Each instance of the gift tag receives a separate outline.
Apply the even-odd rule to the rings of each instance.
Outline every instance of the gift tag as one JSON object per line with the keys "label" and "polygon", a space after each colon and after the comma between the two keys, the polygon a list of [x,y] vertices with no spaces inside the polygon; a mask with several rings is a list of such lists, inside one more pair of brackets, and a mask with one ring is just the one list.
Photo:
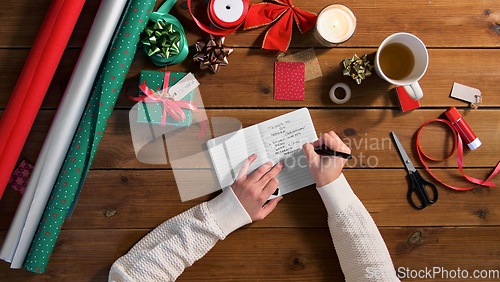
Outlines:
{"label": "gift tag", "polygon": [[169,88],[168,90],[168,94],[173,97],[174,102],[175,101],[179,101],[183,98],[189,93],[195,89],[200,85],[192,73],[189,73],[186,75],[174,85]]}
{"label": "gift tag", "polygon": [[274,100],[304,100],[305,91],[304,84],[304,80],[305,64],[302,62],[275,62],[275,75]]}
{"label": "gift tag", "polygon": [[322,76],[322,72],[317,58],[314,51],[314,47],[306,50],[286,56],[278,57],[277,61],[284,62],[303,62],[305,65],[305,82]]}
{"label": "gift tag", "polygon": [[452,89],[450,96],[451,97],[475,104],[479,104],[481,100],[481,91],[478,89],[463,85],[455,82]]}

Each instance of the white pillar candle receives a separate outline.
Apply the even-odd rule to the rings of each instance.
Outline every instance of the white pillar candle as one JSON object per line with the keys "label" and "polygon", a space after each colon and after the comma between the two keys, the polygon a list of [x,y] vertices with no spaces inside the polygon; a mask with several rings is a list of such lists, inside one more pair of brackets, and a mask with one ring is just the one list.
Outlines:
{"label": "white pillar candle", "polygon": [[337,4],[332,4],[322,9],[317,18],[315,32],[316,39],[323,45],[329,47],[346,41],[351,38],[356,28],[356,18],[350,9],[343,5]]}

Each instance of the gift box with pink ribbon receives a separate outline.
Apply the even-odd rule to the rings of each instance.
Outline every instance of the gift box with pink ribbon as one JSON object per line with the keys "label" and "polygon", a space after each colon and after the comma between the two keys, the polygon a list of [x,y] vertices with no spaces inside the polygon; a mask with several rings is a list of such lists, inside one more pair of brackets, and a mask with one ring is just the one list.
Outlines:
{"label": "gift box with pink ribbon", "polygon": [[173,86],[184,77],[187,73],[142,70],[140,74],[139,98],[128,97],[133,100],[140,102],[138,106],[138,111],[137,122],[159,124],[164,126],[169,125],[188,127],[192,122],[192,114],[191,110],[197,110],[192,103],[194,96],[194,90],[190,91],[178,101],[174,100],[174,96],[168,93],[168,89]]}

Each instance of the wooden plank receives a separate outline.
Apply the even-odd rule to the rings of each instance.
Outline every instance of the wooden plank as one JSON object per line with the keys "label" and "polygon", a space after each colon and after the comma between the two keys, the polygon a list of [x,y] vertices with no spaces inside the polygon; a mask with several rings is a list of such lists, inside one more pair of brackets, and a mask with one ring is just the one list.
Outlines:
{"label": "wooden plank", "polygon": [[[379,78],[376,73],[365,79],[360,86],[349,77],[342,75],[343,68],[340,63],[346,58],[350,58],[355,54],[361,55],[368,54],[369,61],[374,62],[376,49],[358,48],[337,48],[335,49],[317,49],[316,53],[321,67],[323,76],[305,83],[305,99],[301,101],[282,101],[273,99],[274,86],[274,64],[277,56],[259,50],[249,49],[237,49],[229,56],[229,65],[222,68],[216,76],[211,75],[207,72],[199,70],[196,64],[192,63],[187,59],[180,64],[169,68],[173,71],[194,72],[200,83],[200,89],[205,107],[267,107],[375,107],[391,107],[399,109],[399,104],[392,85]],[[500,74],[500,70],[488,68],[492,57],[500,56],[500,49],[463,50],[457,49],[429,49],[429,68],[420,83],[425,95],[420,101],[421,107],[433,107],[468,106],[467,103],[449,97],[454,82],[481,89],[483,100],[481,107],[500,107],[500,99],[497,94],[497,78]],[[162,70],[150,63],[143,52],[139,52],[135,60],[121,94],[118,107],[134,105],[123,94],[137,96],[138,75],[141,69],[151,69]],[[351,100],[344,104],[338,105],[329,100],[329,90],[336,82],[343,82],[349,85],[352,91]],[[303,50],[303,49],[288,50],[289,54]],[[240,70],[245,70],[243,76]],[[453,60],[453,64],[448,63]]]}
{"label": "wooden plank", "polygon": [[[498,35],[498,23],[500,15],[494,8],[496,1],[485,3],[472,4],[464,1],[442,1],[435,3],[424,0],[413,1],[409,4],[387,0],[370,3],[348,0],[341,3],[351,9],[357,18],[356,32],[350,40],[339,46],[346,47],[357,47],[361,46],[376,47],[389,35],[398,32],[410,32],[421,38],[428,47],[476,47],[499,46]],[[247,47],[247,46],[260,47],[265,34],[266,28],[260,28],[252,30],[241,31],[228,35],[226,43],[230,46]],[[206,35],[192,21],[184,6],[180,4],[173,12],[181,21],[188,31],[188,42],[195,42]],[[291,47],[322,47],[315,39],[313,29],[302,35],[294,26],[291,43]],[[327,0],[305,1],[296,0],[292,3],[301,10],[319,13],[323,7],[333,3]],[[252,0],[251,3],[260,3],[260,0]]]}
{"label": "wooden plank", "polygon": [[[225,108],[230,107],[244,108],[251,107],[344,107],[390,107],[399,110],[399,103],[392,85],[384,81],[375,74],[358,85],[351,79],[342,75],[341,61],[355,53],[359,55],[368,54],[372,62],[376,49],[356,48],[316,49],[323,76],[305,83],[305,101],[282,101],[273,99],[273,87],[275,54],[259,50],[237,48],[229,58],[229,65],[222,68],[216,76],[199,69],[198,65],[191,61],[191,55],[180,64],[169,67],[169,70],[183,72],[193,72],[201,84],[200,89],[205,107]],[[500,107],[500,97],[497,93],[497,79],[500,75],[499,68],[490,68],[491,58],[500,57],[500,49],[451,49],[429,49],[430,62],[428,70],[420,82],[425,94],[420,101],[422,107],[468,107],[467,103],[449,97],[453,83],[458,82],[481,90],[483,97],[482,107]],[[0,109],[5,108],[28,54],[28,50],[0,50],[0,64],[10,67],[0,69],[0,74],[4,82],[0,87]],[[80,49],[68,49],[64,55],[43,103],[42,108],[54,108],[58,106],[79,54]],[[130,108],[135,103],[125,98],[126,94],[134,97],[138,95],[139,74],[142,69],[162,70],[150,61],[144,52],[139,51],[133,63],[117,103],[117,108]],[[336,82],[346,82],[352,90],[351,100],[342,105],[336,105],[329,98],[329,90]],[[303,49],[293,49],[288,52],[292,53]],[[246,70],[243,76],[240,70]]]}
{"label": "wooden plank", "polygon": [[[248,230],[238,230],[216,245],[207,255],[190,267],[180,276],[178,281],[231,281],[235,280],[250,281],[341,281],[343,277],[328,229],[263,228]],[[499,243],[497,239],[499,227],[491,227],[478,230],[474,228],[382,228],[381,233],[384,238],[392,257],[396,269],[422,270],[426,268],[438,267],[449,271],[458,269],[465,270],[472,276],[474,270],[498,270],[500,259],[498,252]],[[24,270],[8,269],[8,264],[0,262],[0,280],[5,281],[53,281],[106,281],[112,263],[119,257],[125,254],[150,229],[130,230],[81,230],[73,231],[63,230],[59,238],[45,274],[34,274]],[[455,281],[437,276],[433,279],[422,279],[422,281]],[[481,281],[498,281],[498,276],[494,279],[481,279]]]}
{"label": "wooden plank", "polygon": [[[341,45],[347,47],[357,47],[361,46],[376,47],[384,38],[393,33],[400,32],[409,32],[418,36],[430,47],[498,47],[498,23],[500,16],[499,12],[493,8],[499,5],[499,1],[490,1],[482,3],[472,3],[465,1],[458,1],[448,0],[435,2],[424,0],[413,1],[409,3],[385,0],[374,3],[362,3],[352,0],[341,2],[350,8],[357,18],[357,27],[354,36],[347,42]],[[0,40],[0,47],[28,47],[32,45],[50,4],[50,0],[38,1],[34,3],[26,0],[18,1],[10,1],[4,0],[0,16],[3,20],[3,24],[0,28],[0,33],[4,34]],[[87,1],[68,46],[82,47],[99,5],[100,0]],[[199,39],[204,39],[205,33],[195,25],[187,9],[186,1],[179,1],[171,12],[175,16],[181,21],[187,33],[188,42],[192,45]],[[248,47],[260,47],[266,27],[247,31],[240,30],[228,36],[226,42],[229,46]],[[297,47],[319,47],[312,30],[301,35],[294,25],[291,45]],[[292,2],[300,9],[317,13],[325,6],[331,4],[329,0],[313,1],[302,1],[296,0]],[[251,3],[259,3],[261,0],[252,0]],[[164,1],[158,1],[157,7]]]}
{"label": "wooden plank", "polygon": [[[415,133],[424,122],[440,117],[444,110],[431,110],[423,109],[410,113],[402,113],[397,110],[321,109],[310,109],[311,114],[317,133],[321,134],[332,130],[338,133],[347,145],[351,147],[354,158],[347,163],[347,167],[358,168],[402,168],[403,164],[389,136],[390,131],[395,131],[413,162],[416,166],[421,167],[415,147]],[[169,168],[170,165],[140,163],[136,158],[132,142],[128,119],[130,113],[126,110],[114,110],[91,169],[140,168]],[[495,111],[485,110],[471,110],[461,113],[484,145],[473,151],[465,149],[464,167],[494,167],[497,163],[500,149],[497,145],[500,135],[500,118]],[[424,129],[421,142],[423,150],[434,158],[445,157],[451,150],[452,138],[449,129],[437,124],[432,124]],[[197,140],[200,128],[198,123],[190,127],[176,131],[167,137],[172,140],[172,147],[177,155],[188,157],[203,151],[202,146],[209,136]],[[243,127],[249,126],[291,111],[292,110],[225,109],[223,110],[207,110],[208,117],[230,117],[241,122]],[[31,131],[20,158],[26,158],[34,164],[42,145],[40,140],[44,140],[55,111],[41,111]],[[211,162],[206,153],[202,158],[197,158],[196,162],[188,161],[182,162],[182,167],[195,168],[211,168]],[[456,155],[443,162],[428,162],[428,165],[435,167],[457,167]],[[149,152],[140,151],[141,155]],[[152,151],[153,154],[163,152]]]}
{"label": "wooden plank", "polygon": [[[3,35],[0,40],[0,47],[7,47],[22,48],[31,47],[36,37],[51,3],[51,0],[43,0],[34,2],[26,1],[15,1],[3,0],[2,3],[6,7],[0,11],[0,16],[3,20],[3,24],[0,28],[0,33]],[[69,47],[81,47],[84,43],[93,21],[101,1],[96,0],[86,1],[86,2],[68,44]]]}
{"label": "wooden plank", "polygon": [[[177,173],[174,179],[173,171],[155,170],[97,170],[89,173],[76,209],[71,219],[65,222],[64,229],[131,228],[152,228],[198,204],[216,196],[218,192],[186,202],[181,202],[176,181],[180,178]],[[344,172],[352,188],[380,227],[395,226],[399,227],[410,226],[488,226],[500,224],[500,209],[498,205],[500,194],[497,188],[480,188],[465,192],[456,192],[439,184],[439,199],[437,203],[422,210],[416,210],[407,201],[408,182],[405,169],[348,169]],[[251,224],[244,228],[275,227],[287,227],[304,228],[327,227],[325,208],[314,186],[312,186],[286,195],[272,214],[262,221]],[[21,195],[9,188],[3,197],[0,206],[0,230],[8,229]],[[211,179],[208,171],[184,171],[185,176],[191,179],[191,186],[183,186],[179,189],[197,189],[210,185],[206,179]],[[445,181],[463,187],[469,185],[456,169],[452,171],[439,169],[436,174]],[[485,169],[467,169],[466,173],[479,177],[483,177],[490,171]],[[433,179],[423,170],[422,175],[427,179]],[[493,182],[500,186],[498,176]]]}
{"label": "wooden plank", "polygon": [[[191,49],[187,59],[168,70],[194,73],[199,81],[204,104],[209,117],[231,117],[245,127],[304,106],[309,107],[318,133],[334,130],[352,147],[356,163],[350,162],[344,172],[353,189],[377,223],[392,255],[395,266],[417,270],[439,267],[449,270],[500,270],[498,188],[479,188],[461,193],[438,185],[439,201],[423,210],[414,210],[407,201],[408,183],[406,173],[387,133],[396,131],[412,160],[426,179],[433,179],[422,167],[415,150],[415,132],[423,122],[438,117],[450,106],[463,107],[459,110],[484,144],[473,152],[466,148],[464,163],[467,175],[484,179],[499,160],[500,116],[500,98],[497,88],[500,69],[492,67],[492,58],[499,58],[500,14],[496,9],[500,0],[482,2],[417,0],[410,3],[385,0],[369,3],[347,0],[344,4],[352,9],[358,20],[357,30],[352,39],[336,48],[320,47],[311,31],[301,35],[294,26],[289,54],[314,46],[323,72],[323,77],[307,82],[305,101],[273,101],[273,65],[278,51],[260,50],[266,28],[237,32],[226,37],[226,45],[236,47],[225,67],[216,75],[202,70],[190,59],[194,54],[193,44],[207,35],[193,23],[185,1],[178,1],[171,13],[183,23]],[[187,187],[212,189],[206,179],[214,179],[209,159],[177,161],[173,170],[170,164],[144,164],[137,160],[132,144],[128,119],[129,109],[135,104],[124,95],[136,96],[140,69],[160,70],[139,49],[118,101],[72,219],[66,221],[47,272],[41,275],[9,269],[7,263],[0,263],[0,281],[106,281],[110,265],[153,228],[167,219],[216,196],[218,192],[181,203],[176,180],[183,176],[190,178]],[[313,185],[285,196],[274,212],[262,221],[247,225],[217,244],[211,252],[182,275],[178,281],[278,281],[339,281],[343,278],[327,227],[325,208]],[[377,47],[387,35],[400,31],[410,32],[420,37],[429,48],[430,66],[421,83],[425,96],[420,102],[424,109],[402,114],[392,86],[373,75],[359,85],[341,74],[340,62],[345,58],[366,53],[372,61]],[[0,34],[0,78],[0,118],[3,112],[51,1],[0,0],[2,4]],[[35,162],[101,0],[87,0],[83,11],[20,158]],[[206,140],[197,138],[199,126],[195,125],[166,136],[169,148],[168,163],[192,154],[193,143],[199,148]],[[434,124],[425,129],[424,150],[434,157],[443,157],[451,148],[451,137],[444,127]],[[468,104],[448,97],[454,81],[480,89],[483,95],[481,110],[463,110]],[[0,238],[4,238],[21,196],[8,186],[0,204]],[[447,183],[462,187],[468,186],[456,167],[456,156],[449,160],[432,165],[436,174]],[[350,102],[339,107],[329,100],[328,91],[333,84],[341,81],[347,83],[354,92]],[[325,0],[308,1],[293,0],[299,9],[317,12],[332,1]],[[216,130],[227,131],[233,126],[225,125]],[[427,280],[455,281],[439,277]],[[497,175],[492,182],[500,185]],[[496,277],[484,281],[499,281]]]}

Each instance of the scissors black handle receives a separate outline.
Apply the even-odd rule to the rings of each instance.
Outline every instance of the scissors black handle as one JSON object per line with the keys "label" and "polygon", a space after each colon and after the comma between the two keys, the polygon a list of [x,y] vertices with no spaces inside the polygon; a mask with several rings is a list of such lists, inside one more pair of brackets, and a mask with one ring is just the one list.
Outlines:
{"label": "scissors black handle", "polygon": [[[410,184],[410,189],[408,195],[409,200],[416,208],[421,209],[425,208],[429,204],[433,204],[437,201],[438,197],[438,192],[436,186],[431,182],[426,180],[422,177],[418,171],[413,172],[409,172]],[[432,189],[434,196],[433,200],[430,199],[425,186],[429,186]],[[415,192],[421,201],[421,205],[419,205],[414,201],[412,197]]]}

